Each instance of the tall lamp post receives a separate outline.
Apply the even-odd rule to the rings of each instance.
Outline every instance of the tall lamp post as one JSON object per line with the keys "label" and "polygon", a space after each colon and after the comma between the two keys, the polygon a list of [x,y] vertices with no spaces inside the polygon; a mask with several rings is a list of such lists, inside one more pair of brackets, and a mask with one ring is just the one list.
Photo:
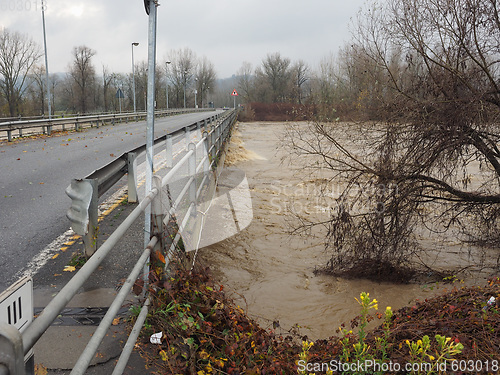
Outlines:
{"label": "tall lamp post", "polygon": [[49,73],[48,64],[47,47],[46,36],[45,21],[44,12],[46,7],[45,2],[46,1],[42,0],[41,6],[42,14],[43,32],[44,42],[45,58],[46,80],[48,103],[48,115],[49,121],[51,118],[51,99],[50,90]]}
{"label": "tall lamp post", "polygon": [[186,107],[186,84],[187,72],[188,74],[187,70],[184,70],[184,78],[183,76],[184,80],[184,110]]}
{"label": "tall lamp post", "polygon": [[172,62],[170,61],[166,61],[166,109],[169,109],[169,100],[168,93],[169,89],[168,80],[168,65]]}
{"label": "tall lamp post", "polygon": [[195,109],[197,109],[198,108],[197,103],[197,86],[198,78],[195,78],[195,88],[194,92],[195,104]]}
{"label": "tall lamp post", "polygon": [[132,49],[132,71],[133,85],[132,90],[133,88],[133,99],[134,113],[136,113],[136,97],[135,78],[135,73],[134,54],[134,46],[138,46],[140,44],[137,42],[133,42],[131,47]]}

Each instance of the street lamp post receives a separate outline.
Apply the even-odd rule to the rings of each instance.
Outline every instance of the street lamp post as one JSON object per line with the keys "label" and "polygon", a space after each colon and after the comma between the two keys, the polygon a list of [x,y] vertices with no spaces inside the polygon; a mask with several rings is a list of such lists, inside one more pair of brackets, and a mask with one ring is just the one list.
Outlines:
{"label": "street lamp post", "polygon": [[137,42],[133,42],[131,47],[132,49],[132,73],[133,83],[132,87],[133,91],[133,99],[134,113],[136,113],[136,97],[135,78],[135,74],[134,55],[134,46],[138,46],[140,44]]}
{"label": "street lamp post", "polygon": [[186,84],[187,72],[188,74],[187,70],[184,70],[184,110],[186,107]]}
{"label": "street lamp post", "polygon": [[195,88],[194,92],[195,98],[195,108],[198,108],[197,103],[197,84],[198,78],[195,78]]}
{"label": "street lamp post", "polygon": [[169,89],[168,80],[168,65],[172,62],[170,61],[166,61],[166,109],[169,109],[169,100],[168,93]]}
{"label": "street lamp post", "polygon": [[50,91],[49,72],[48,65],[47,46],[46,37],[45,20],[44,11],[46,6],[44,0],[42,0],[41,7],[42,12],[43,34],[44,40],[45,60],[46,80],[48,103],[48,115],[49,121],[51,118],[51,98]]}

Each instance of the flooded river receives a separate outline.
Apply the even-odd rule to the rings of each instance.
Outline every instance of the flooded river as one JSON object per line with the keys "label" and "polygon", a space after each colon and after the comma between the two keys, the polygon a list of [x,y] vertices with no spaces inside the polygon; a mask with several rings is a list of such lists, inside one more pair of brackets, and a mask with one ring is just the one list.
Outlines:
{"label": "flooded river", "polygon": [[265,328],[271,328],[273,322],[279,321],[282,334],[296,325],[301,327],[299,332],[313,339],[329,337],[336,334],[336,330],[342,322],[348,322],[360,312],[355,298],[363,291],[379,301],[380,309],[390,306],[394,309],[410,304],[417,299],[424,299],[451,287],[443,284],[416,284],[398,285],[387,283],[377,283],[364,280],[347,280],[324,275],[315,276],[313,272],[316,266],[322,266],[327,259],[320,232],[307,237],[289,234],[289,219],[288,210],[293,203],[295,210],[310,210],[316,208],[315,199],[304,186],[304,178],[299,168],[292,163],[282,162],[287,151],[280,146],[280,139],[286,125],[275,123],[240,123],[233,139],[227,161],[229,165],[223,173],[226,177],[232,174],[244,172],[248,181],[253,214],[248,226],[229,238],[201,249],[198,256],[202,263],[211,267],[216,277],[232,295],[236,302]]}

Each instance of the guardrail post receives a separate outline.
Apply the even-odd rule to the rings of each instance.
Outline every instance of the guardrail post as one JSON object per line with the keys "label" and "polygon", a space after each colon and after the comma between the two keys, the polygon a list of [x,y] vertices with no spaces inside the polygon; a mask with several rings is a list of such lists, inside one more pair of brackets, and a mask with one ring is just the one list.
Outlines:
{"label": "guardrail post", "polygon": [[[151,237],[156,236],[158,241],[151,253],[150,269],[152,267],[159,279],[162,279],[166,264],[165,241],[164,242],[165,229],[164,218],[165,220],[165,215],[162,204],[162,182],[160,177],[154,174],[152,183],[154,188],[157,188],[158,192],[151,204],[151,227],[150,229]],[[153,272],[152,268],[149,272]]]}
{"label": "guardrail post", "polygon": [[209,172],[210,168],[209,151],[210,149],[209,134],[206,129],[203,133],[204,145],[204,150],[203,157],[205,157],[203,171],[204,169],[204,176],[207,176]]}
{"label": "guardrail post", "polygon": [[1,322],[0,327],[0,373],[2,373],[2,367],[7,367],[7,374],[12,375],[20,375],[25,374],[24,357],[22,337],[19,331],[15,327]]}
{"label": "guardrail post", "polygon": [[98,223],[98,179],[88,179],[92,186],[92,198],[90,202],[89,211],[89,228],[87,234],[83,236],[84,247],[86,256],[89,257],[93,255],[97,249]]}
{"label": "guardrail post", "polygon": [[75,121],[75,131],[78,131],[79,129],[78,116]]}
{"label": "guardrail post", "polygon": [[196,187],[196,145],[191,142],[188,147],[190,149],[187,151],[192,151],[192,154],[188,161],[188,170],[189,176],[193,178],[189,190],[189,196],[191,204],[194,204],[194,208],[191,212],[193,216],[196,216],[197,210]]}
{"label": "guardrail post", "polygon": [[137,203],[137,177],[136,173],[137,167],[137,153],[128,152],[128,157],[128,203]]}
{"label": "guardrail post", "polygon": [[97,247],[98,219],[98,179],[73,179],[70,186],[66,189],[66,193],[72,200],[71,208],[67,211],[67,216],[71,222],[72,229],[78,234],[82,236],[85,250],[85,254],[88,258],[96,251]]}
{"label": "guardrail post", "polygon": [[189,143],[190,145],[191,139],[189,127],[185,127],[184,129],[185,133],[185,138],[186,148],[188,148]]}
{"label": "guardrail post", "polygon": [[7,130],[8,142],[12,142],[12,130]]}
{"label": "guardrail post", "polygon": [[47,133],[49,137],[52,133],[52,125],[48,125],[47,128]]}
{"label": "guardrail post", "polygon": [[22,137],[23,135],[22,128],[19,128],[19,137]]}
{"label": "guardrail post", "polygon": [[216,140],[217,148],[217,152],[218,154],[221,147],[222,143],[221,136],[222,138],[221,125],[219,124],[217,124],[216,129]]}
{"label": "guardrail post", "polygon": [[216,140],[216,136],[215,129],[212,129],[211,133],[211,144],[210,144],[212,155],[212,161],[214,161],[216,157],[217,153]]}
{"label": "guardrail post", "polygon": [[172,168],[173,166],[173,153],[172,136],[171,134],[167,134],[165,144],[166,142],[166,167],[168,168]]}

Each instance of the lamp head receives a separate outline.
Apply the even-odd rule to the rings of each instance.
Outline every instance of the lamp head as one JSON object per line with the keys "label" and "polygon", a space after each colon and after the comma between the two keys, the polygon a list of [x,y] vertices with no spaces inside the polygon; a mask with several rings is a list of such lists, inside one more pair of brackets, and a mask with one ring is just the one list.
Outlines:
{"label": "lamp head", "polygon": [[133,46],[137,46],[140,44],[137,42],[133,42],[132,44]]}

